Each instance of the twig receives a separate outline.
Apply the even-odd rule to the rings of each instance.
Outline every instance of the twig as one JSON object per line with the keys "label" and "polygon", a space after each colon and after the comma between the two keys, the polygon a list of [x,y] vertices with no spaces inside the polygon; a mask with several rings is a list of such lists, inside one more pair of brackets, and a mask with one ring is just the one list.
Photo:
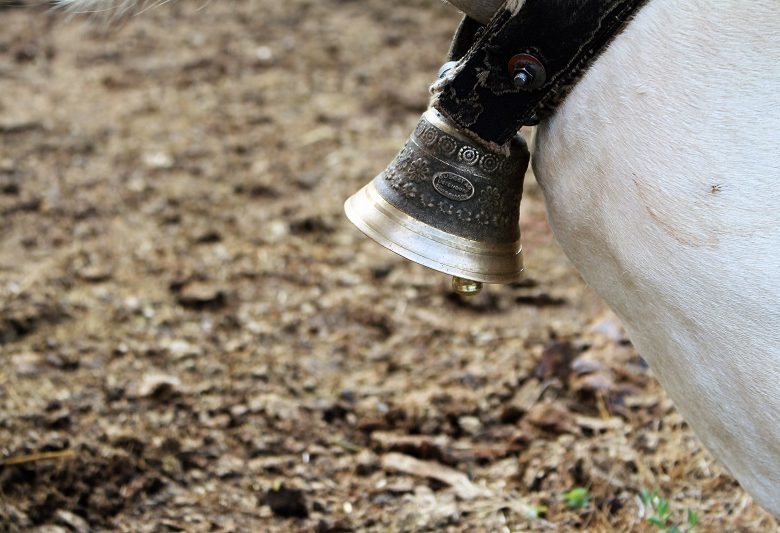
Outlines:
{"label": "twig", "polygon": [[473,484],[466,474],[454,469],[432,461],[423,461],[405,454],[393,452],[383,455],[381,459],[382,465],[386,470],[390,470],[425,478],[431,478],[444,483],[452,487],[458,497],[464,500],[470,500],[482,497],[492,497],[491,491],[485,487]]}
{"label": "twig", "polygon": [[40,461],[70,458],[74,457],[76,455],[74,450],[69,449],[60,451],[44,452],[35,453],[16,457],[12,457],[4,460],[0,460],[0,467],[11,466]]}

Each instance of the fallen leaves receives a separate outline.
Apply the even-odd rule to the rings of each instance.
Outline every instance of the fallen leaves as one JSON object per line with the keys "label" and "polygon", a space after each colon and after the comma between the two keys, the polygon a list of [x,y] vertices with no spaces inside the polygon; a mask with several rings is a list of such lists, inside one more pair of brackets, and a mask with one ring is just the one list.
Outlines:
{"label": "fallen leaves", "polygon": [[518,390],[514,394],[510,400],[505,404],[500,417],[501,421],[508,424],[514,423],[530,410],[533,405],[539,400],[543,390],[543,385],[537,378],[531,378],[524,382]]}
{"label": "fallen leaves", "polygon": [[528,412],[524,420],[537,427],[545,431],[556,433],[564,433],[579,434],[580,430],[575,418],[571,411],[559,402],[549,400],[542,403],[535,404]]}
{"label": "fallen leaves", "polygon": [[[27,461],[0,468],[0,521],[25,529],[79,530],[85,519],[93,530],[268,531],[452,531],[631,530],[637,490],[647,485],[695,502],[702,511],[702,530],[769,531],[754,507],[744,508],[744,494],[704,455],[653,380],[619,324],[584,285],[551,239],[539,186],[527,179],[522,218],[530,278],[513,286],[490,287],[471,301],[452,295],[447,278],[394,256],[360,236],[343,218],[341,203],[391,158],[427,103],[424,89],[457,21],[457,13],[434,3],[367,0],[361,3],[295,1],[210,3],[204,10],[151,10],[134,22],[146,45],[128,47],[125,39],[100,39],[71,26],[55,24],[37,8],[3,11],[3,38],[13,53],[0,55],[0,75],[7,100],[30,104],[7,107],[0,165],[0,209],[5,221],[0,266],[0,449],[3,458]],[[43,54],[41,36],[62,45],[42,61],[15,63],[13,51],[31,46]],[[593,499],[587,509],[568,509],[559,496],[573,487],[588,487]],[[395,88],[387,80],[388,65],[403,63],[405,83]],[[66,460],[44,455],[71,449],[77,454]],[[430,36],[429,47],[404,36]],[[546,505],[550,524],[538,518]]]}

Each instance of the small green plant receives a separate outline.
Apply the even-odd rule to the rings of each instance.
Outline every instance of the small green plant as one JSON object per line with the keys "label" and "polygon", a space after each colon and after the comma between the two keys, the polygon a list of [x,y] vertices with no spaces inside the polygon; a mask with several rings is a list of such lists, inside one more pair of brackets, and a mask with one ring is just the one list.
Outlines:
{"label": "small green plant", "polygon": [[590,504],[591,498],[588,488],[580,487],[576,487],[567,492],[562,495],[563,500],[564,500],[569,508],[580,509],[586,507]]}
{"label": "small green plant", "polygon": [[699,522],[698,514],[692,509],[687,509],[687,526],[683,530],[679,524],[674,523],[671,510],[668,501],[659,495],[657,490],[651,491],[644,489],[640,493],[640,498],[647,511],[647,521],[661,531],[666,531],[666,533],[674,533],[693,532],[695,527]]}

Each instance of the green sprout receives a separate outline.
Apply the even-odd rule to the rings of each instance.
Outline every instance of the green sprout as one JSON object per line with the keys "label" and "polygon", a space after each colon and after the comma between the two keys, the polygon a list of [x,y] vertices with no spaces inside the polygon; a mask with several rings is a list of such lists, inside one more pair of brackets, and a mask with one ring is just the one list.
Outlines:
{"label": "green sprout", "polygon": [[591,500],[591,497],[587,488],[581,487],[576,487],[563,494],[562,497],[569,508],[581,509],[588,506]]}
{"label": "green sprout", "polygon": [[670,506],[668,501],[659,495],[657,490],[651,491],[644,489],[640,493],[640,498],[645,507],[648,511],[648,516],[647,521],[661,531],[666,531],[666,533],[688,533],[693,532],[695,527],[699,522],[698,514],[692,509],[687,509],[687,527],[682,530],[679,524],[674,523]]}

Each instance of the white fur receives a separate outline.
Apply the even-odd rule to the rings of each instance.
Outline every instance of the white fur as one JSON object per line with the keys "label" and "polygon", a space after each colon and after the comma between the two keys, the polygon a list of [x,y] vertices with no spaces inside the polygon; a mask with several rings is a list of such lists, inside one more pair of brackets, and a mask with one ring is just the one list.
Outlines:
{"label": "white fur", "polygon": [[[562,247],[586,280],[622,318],[634,343],[700,439],[762,506],[780,517],[780,157],[778,153],[780,120],[780,4],[775,0],[651,0],[589,70],[552,118],[538,128],[534,168],[545,194],[550,222]],[[480,16],[501,4],[497,0],[478,1]],[[468,10],[468,0],[456,2]]]}
{"label": "white fur", "polygon": [[140,2],[137,0],[56,0],[56,6],[66,9],[71,12],[76,13],[103,14],[107,14],[113,17],[120,17],[133,12],[138,8]]}
{"label": "white fur", "polygon": [[503,0],[447,0],[447,1],[468,14],[472,18],[484,24],[488,22],[504,2]]}

